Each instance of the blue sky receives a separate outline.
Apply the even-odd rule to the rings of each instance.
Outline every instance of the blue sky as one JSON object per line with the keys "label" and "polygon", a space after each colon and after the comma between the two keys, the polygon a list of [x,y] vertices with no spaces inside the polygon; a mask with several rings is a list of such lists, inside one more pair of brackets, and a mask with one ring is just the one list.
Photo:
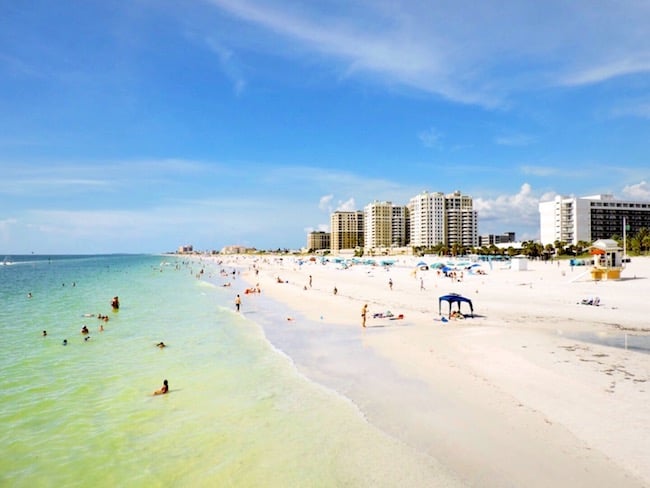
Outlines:
{"label": "blue sky", "polygon": [[309,229],[328,229],[330,213],[337,209],[359,209],[375,199],[403,204],[420,191],[462,192],[473,196],[481,233],[517,232],[518,239],[539,237],[537,202],[557,194],[581,196],[608,192],[625,199],[650,200],[650,3],[643,1],[566,0],[477,2],[473,1],[295,0],[214,0],[50,1],[27,0],[0,4],[0,254],[41,253],[160,252],[191,242],[197,249],[217,249],[233,243],[267,249],[304,247]]}

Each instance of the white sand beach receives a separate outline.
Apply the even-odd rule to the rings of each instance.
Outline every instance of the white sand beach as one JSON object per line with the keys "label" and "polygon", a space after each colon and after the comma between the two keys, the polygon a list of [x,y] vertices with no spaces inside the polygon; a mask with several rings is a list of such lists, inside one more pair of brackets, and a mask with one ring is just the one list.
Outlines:
{"label": "white sand beach", "polygon": [[[271,257],[225,257],[224,266],[240,266],[242,279],[232,282],[232,293],[241,293],[243,314],[260,298],[258,294],[245,294],[245,288],[259,284],[262,294],[286,305],[286,320],[264,331],[273,343],[291,357],[301,373],[351,399],[371,424],[440,462],[469,486],[493,487],[602,486],[650,486],[650,354],[633,349],[635,341],[647,341],[650,330],[648,295],[650,288],[650,258],[633,258],[618,281],[592,282],[586,266],[571,268],[568,262],[529,262],[527,271],[511,271],[503,263],[482,264],[483,275],[464,270],[461,282],[415,266],[419,258],[401,257],[390,267],[363,265],[345,267],[338,263]],[[455,292],[473,300],[475,317],[441,322],[438,296]],[[366,303],[370,306],[365,330],[361,325],[361,308]],[[609,340],[624,341],[627,333],[629,348],[604,345]],[[389,312],[404,319],[373,318],[374,314]],[[580,304],[583,299],[599,297],[599,306]],[[442,315],[448,316],[448,306],[445,302]],[[425,262],[442,261],[428,257]]]}

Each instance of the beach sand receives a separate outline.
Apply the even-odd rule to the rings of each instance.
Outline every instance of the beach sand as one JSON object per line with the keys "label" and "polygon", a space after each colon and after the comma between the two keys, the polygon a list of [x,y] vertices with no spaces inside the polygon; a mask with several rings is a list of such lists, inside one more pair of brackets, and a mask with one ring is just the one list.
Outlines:
{"label": "beach sand", "polygon": [[[568,262],[529,262],[528,270],[515,272],[502,263],[483,264],[484,275],[463,270],[463,281],[454,281],[432,270],[419,270],[416,258],[398,258],[392,267],[354,265],[345,269],[341,264],[267,256],[238,256],[224,259],[222,266],[238,266],[242,278],[232,283],[233,295],[241,293],[243,314],[264,296],[285,305],[287,317],[264,327],[269,340],[292,359],[301,373],[352,400],[369,422],[388,434],[436,459],[469,486],[493,487],[602,486],[650,486],[650,353],[601,344],[612,337],[647,340],[650,330],[646,297],[650,286],[650,258],[633,258],[618,281],[591,282],[588,267],[570,267]],[[475,317],[442,322],[437,297],[456,292],[473,300]],[[582,305],[581,299],[599,296],[600,306]],[[367,328],[361,326],[361,308],[368,303]],[[373,318],[373,314],[389,312],[404,319]],[[245,288],[259,284],[261,294],[245,294]],[[442,315],[448,316],[448,305],[443,302]]]}

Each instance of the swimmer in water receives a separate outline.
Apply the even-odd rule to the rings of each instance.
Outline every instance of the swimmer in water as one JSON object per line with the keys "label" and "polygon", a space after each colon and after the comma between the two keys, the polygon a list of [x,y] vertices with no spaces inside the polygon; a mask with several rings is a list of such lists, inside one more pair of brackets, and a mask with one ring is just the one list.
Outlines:
{"label": "swimmer in water", "polygon": [[166,344],[165,343],[161,341],[162,342],[160,342],[156,345],[157,347],[162,349],[162,348],[166,347]]}
{"label": "swimmer in water", "polygon": [[67,339],[64,339],[62,343],[63,346],[67,346],[68,342]]}
{"label": "swimmer in water", "polygon": [[153,395],[159,395],[166,394],[169,390],[168,383],[167,379],[165,379],[161,388],[153,392]]}
{"label": "swimmer in water", "polygon": [[89,331],[86,325],[83,325],[82,330],[81,328],[81,333],[84,334],[88,334],[89,332]]}
{"label": "swimmer in water", "polygon": [[47,336],[47,331],[45,330],[44,329],[42,334],[44,337]]}

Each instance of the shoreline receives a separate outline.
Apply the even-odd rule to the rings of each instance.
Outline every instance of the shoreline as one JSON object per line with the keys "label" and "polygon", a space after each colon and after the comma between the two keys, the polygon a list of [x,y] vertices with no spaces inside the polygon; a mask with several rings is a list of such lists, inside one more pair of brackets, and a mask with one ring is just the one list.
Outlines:
{"label": "shoreline", "polygon": [[[470,486],[614,486],[649,486],[650,470],[644,461],[650,440],[647,382],[650,378],[650,356],[644,353],[581,342],[567,335],[617,328],[639,330],[643,320],[643,310],[630,309],[630,302],[642,296],[636,279],[600,283],[571,281],[580,272],[561,265],[534,262],[527,272],[493,269],[454,284],[430,271],[413,273],[413,267],[398,265],[387,269],[357,265],[345,270],[313,263],[298,265],[294,259],[238,257],[223,264],[241,269],[241,279],[232,283],[234,293],[242,293],[244,314],[247,301],[257,298],[243,294],[242,281],[248,286],[260,285],[263,295],[286,307],[288,321],[262,327],[271,343],[290,357],[302,374],[352,400],[371,424],[442,463]],[[439,320],[437,296],[450,292],[458,292],[473,299],[476,318],[444,323]],[[650,274],[650,258],[636,258],[628,270],[643,279]],[[604,302],[600,308],[578,304],[579,298],[597,292]],[[405,315],[403,320],[373,319],[373,313],[389,311]],[[361,327],[360,309],[365,302],[371,306],[366,330]],[[392,291],[387,284],[389,277],[395,283]]]}

